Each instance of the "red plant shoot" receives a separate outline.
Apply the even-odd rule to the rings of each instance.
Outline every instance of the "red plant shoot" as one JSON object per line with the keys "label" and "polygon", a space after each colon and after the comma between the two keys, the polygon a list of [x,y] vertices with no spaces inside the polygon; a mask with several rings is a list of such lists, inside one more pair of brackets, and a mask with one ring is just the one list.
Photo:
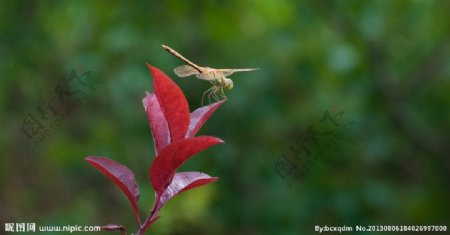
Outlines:
{"label": "red plant shoot", "polygon": [[[131,203],[138,226],[136,235],[143,235],[150,225],[159,218],[159,211],[173,197],[185,191],[214,182],[219,179],[200,172],[176,172],[178,168],[194,155],[224,141],[217,138],[209,136],[194,137],[207,120],[224,101],[220,101],[200,108],[190,113],[188,103],[181,89],[159,69],[147,64],[153,79],[154,94],[147,92],[142,102],[149,122],[155,146],[155,158],[149,170],[150,180],[155,191],[155,201],[146,219],[141,222],[137,205],[139,194],[138,187],[133,172],[125,166],[105,157],[88,156],[85,160],[115,183],[126,196]],[[125,228],[121,225],[109,224],[101,227],[106,231],[119,231],[126,235]]]}

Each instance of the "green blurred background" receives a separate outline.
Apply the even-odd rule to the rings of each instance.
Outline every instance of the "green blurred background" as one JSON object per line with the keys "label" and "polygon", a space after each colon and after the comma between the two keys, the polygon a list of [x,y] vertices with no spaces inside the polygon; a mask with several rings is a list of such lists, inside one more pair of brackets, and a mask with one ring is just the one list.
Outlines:
{"label": "green blurred background", "polygon": [[[235,88],[227,93],[229,99],[201,129],[200,134],[221,137],[227,144],[213,147],[190,160],[182,169],[201,171],[220,178],[219,182],[181,194],[161,210],[161,218],[148,230],[150,234],[315,234],[313,225],[447,225],[450,217],[450,164],[448,143],[450,134],[450,1],[290,1],[286,0],[220,1],[0,1],[0,104],[2,131],[0,135],[1,162],[0,167],[0,222],[34,222],[38,225],[99,225],[117,223],[125,225],[130,233],[136,231],[133,215],[128,201],[112,183],[83,160],[88,155],[107,156],[124,164],[134,171],[141,191],[140,208],[143,218],[153,204],[153,194],[148,177],[148,170],[154,154],[154,146],[141,101],[146,91],[152,91],[152,79],[145,65],[146,61],[164,71],[184,90],[192,110],[200,106],[201,95],[210,85],[202,80],[176,78],[171,69],[182,63],[160,47],[167,44],[200,65],[214,67],[259,67],[260,71],[232,75]],[[309,143],[309,151],[321,151],[330,140],[330,135],[323,133],[338,129],[321,120],[325,111],[331,113],[344,112],[337,122],[354,121],[355,125],[341,136],[327,153],[300,178],[283,178],[275,170],[281,156],[286,156],[299,168],[305,167],[305,154],[297,161],[290,152],[313,126],[318,133],[316,142]],[[55,97],[58,86],[70,91],[90,91],[86,98],[38,144],[25,135],[22,126],[28,114],[40,119],[38,108]],[[101,82],[92,90],[68,79],[72,70],[82,73],[88,71]],[[53,111],[47,107],[48,119],[41,122],[47,126],[55,120]],[[65,96],[70,104],[80,93]],[[56,112],[65,108],[54,100]]]}

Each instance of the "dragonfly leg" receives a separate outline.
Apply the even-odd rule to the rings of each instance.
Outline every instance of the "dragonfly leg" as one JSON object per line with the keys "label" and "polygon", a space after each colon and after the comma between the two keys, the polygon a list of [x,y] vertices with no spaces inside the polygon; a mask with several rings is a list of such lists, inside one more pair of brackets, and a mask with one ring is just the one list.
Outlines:
{"label": "dragonfly leg", "polygon": [[210,88],[210,91],[208,97],[209,103],[211,103],[211,95],[212,97],[215,91],[215,86],[214,86]]}
{"label": "dragonfly leg", "polygon": [[208,93],[209,93],[208,96],[209,101],[211,99],[209,98],[212,90],[214,87],[212,87],[208,89],[203,93],[202,97],[201,106],[203,106],[204,98],[204,96]]}
{"label": "dragonfly leg", "polygon": [[208,101],[210,105],[211,102],[211,96],[212,90],[211,90],[208,95]]}
{"label": "dragonfly leg", "polygon": [[228,100],[224,92],[223,87],[220,88],[221,94],[220,93],[221,97],[225,99],[226,100]]}
{"label": "dragonfly leg", "polygon": [[214,97],[215,101],[219,101],[220,99],[218,95],[218,93],[220,89],[220,87],[216,87],[213,92],[213,99]]}

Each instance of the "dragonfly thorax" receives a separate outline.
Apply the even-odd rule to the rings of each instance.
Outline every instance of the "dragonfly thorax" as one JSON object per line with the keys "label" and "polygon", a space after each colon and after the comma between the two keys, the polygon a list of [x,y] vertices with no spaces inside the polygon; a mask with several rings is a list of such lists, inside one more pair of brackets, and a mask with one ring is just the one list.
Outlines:
{"label": "dragonfly thorax", "polygon": [[221,89],[225,88],[227,90],[231,90],[233,87],[233,81],[230,79],[226,77],[221,73],[216,72],[212,72],[209,74],[211,79],[210,81],[212,85]]}
{"label": "dragonfly thorax", "polygon": [[203,73],[207,74],[207,78],[208,77],[212,80],[220,81],[224,75],[220,72],[212,68],[206,67],[207,70]]}

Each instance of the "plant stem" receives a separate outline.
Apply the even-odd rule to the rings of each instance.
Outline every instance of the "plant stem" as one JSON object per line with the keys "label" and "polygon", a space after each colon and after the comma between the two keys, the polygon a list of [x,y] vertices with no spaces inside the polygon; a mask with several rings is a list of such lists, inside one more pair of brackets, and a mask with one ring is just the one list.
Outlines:
{"label": "plant stem", "polygon": [[156,199],[149,214],[142,225],[140,225],[136,235],[143,235],[150,225],[158,218],[157,214],[160,208],[159,209],[160,201],[160,197],[161,196],[157,195]]}

